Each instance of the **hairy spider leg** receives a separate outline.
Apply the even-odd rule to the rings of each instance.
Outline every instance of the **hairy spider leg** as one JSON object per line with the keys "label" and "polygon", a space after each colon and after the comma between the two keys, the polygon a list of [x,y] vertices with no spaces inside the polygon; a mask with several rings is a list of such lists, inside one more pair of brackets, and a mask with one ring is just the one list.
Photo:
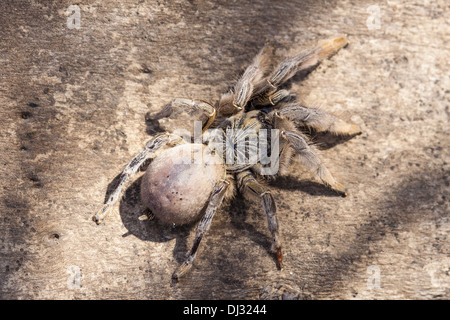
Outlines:
{"label": "hairy spider leg", "polygon": [[349,123],[326,112],[319,109],[308,108],[296,103],[290,103],[281,107],[278,113],[280,116],[284,116],[288,119],[293,121],[298,124],[310,127],[320,132],[325,132],[325,131],[339,135],[356,135],[361,133],[359,126]]}
{"label": "hairy spider leg", "polygon": [[269,94],[269,95],[277,90],[277,88],[294,76],[299,71],[307,69],[316,65],[326,58],[334,54],[348,43],[345,37],[338,37],[327,40],[320,41],[317,46],[302,51],[296,55],[281,62],[268,77],[259,82],[255,87],[253,94],[254,96],[262,94]]}
{"label": "hairy spider leg", "polygon": [[282,246],[279,231],[278,222],[276,214],[276,204],[269,190],[264,186],[258,182],[253,174],[250,170],[246,170],[237,174],[239,189],[245,195],[253,197],[258,197],[261,201],[262,206],[267,218],[268,228],[271,233],[273,240],[273,245],[272,249],[275,253],[277,265],[279,269],[283,269]]}
{"label": "hairy spider leg", "polygon": [[333,176],[326,167],[321,160],[312,149],[308,144],[306,140],[299,133],[290,131],[281,131],[280,135],[283,139],[287,140],[294,151],[298,154],[298,158],[303,165],[314,173],[323,184],[329,187],[338,193],[343,196],[347,195],[346,189],[341,183],[337,182]]}
{"label": "hairy spider leg", "polygon": [[209,202],[205,211],[205,213],[198,225],[193,245],[185,260],[172,275],[172,279],[178,279],[184,276],[191,268],[194,260],[201,241],[206,232],[209,230],[212,220],[218,208],[221,204],[223,200],[227,190],[230,184],[230,182],[226,180],[223,180],[216,184],[210,196]]}
{"label": "hairy spider leg", "polygon": [[246,69],[241,77],[234,86],[233,92],[224,93],[220,99],[218,105],[218,112],[222,115],[232,115],[244,109],[247,104],[254,95],[254,86],[262,80],[266,72],[269,65],[269,59],[271,55],[272,47],[266,45],[255,57],[250,65]]}
{"label": "hairy spider leg", "polygon": [[108,199],[101,209],[93,216],[93,220],[99,225],[105,217],[110,211],[112,207],[118,200],[124,187],[135,174],[146,160],[154,156],[157,150],[168,144],[178,143],[182,138],[172,134],[164,133],[157,136],[147,142],[143,150],[137,154],[125,168],[120,175],[117,186],[112,192]]}
{"label": "hairy spider leg", "polygon": [[263,95],[256,97],[253,101],[252,99],[251,104],[253,107],[257,107],[259,108],[263,107],[274,106],[281,102],[282,101],[292,97],[293,95],[287,90],[283,89],[281,90],[275,91],[275,92],[271,94]]}

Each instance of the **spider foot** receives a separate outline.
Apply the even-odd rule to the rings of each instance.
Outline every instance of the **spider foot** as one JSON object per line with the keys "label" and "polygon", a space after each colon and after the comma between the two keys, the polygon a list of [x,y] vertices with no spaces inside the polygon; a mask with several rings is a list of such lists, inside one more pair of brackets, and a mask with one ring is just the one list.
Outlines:
{"label": "spider foot", "polygon": [[98,225],[102,223],[104,218],[109,212],[111,207],[110,206],[110,205],[105,204],[92,218],[93,221]]}
{"label": "spider foot", "polygon": [[281,248],[277,248],[275,253],[276,257],[277,266],[281,271],[284,267],[282,260],[283,260],[282,255]]}
{"label": "spider foot", "polygon": [[188,263],[184,262],[183,264],[179,266],[177,270],[172,274],[172,279],[176,280],[177,281],[182,277],[191,269],[192,265],[192,263]]}
{"label": "spider foot", "polygon": [[347,197],[348,195],[347,188],[345,186],[338,182],[329,187],[343,197]]}

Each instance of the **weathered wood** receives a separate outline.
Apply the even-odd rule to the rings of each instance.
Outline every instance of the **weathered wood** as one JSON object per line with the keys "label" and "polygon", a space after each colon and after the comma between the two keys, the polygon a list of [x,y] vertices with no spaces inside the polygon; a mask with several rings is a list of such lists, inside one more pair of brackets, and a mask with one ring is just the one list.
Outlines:
{"label": "weathered wood", "polygon": [[[0,108],[2,123],[0,134],[0,299],[178,299],[182,298],[247,299],[311,298],[318,299],[415,299],[449,298],[449,144],[448,129],[449,87],[449,6],[447,1],[257,1],[85,1],[80,5],[80,29],[67,26],[69,1],[40,1],[0,2]],[[348,198],[338,197],[320,185],[310,181],[297,164],[293,166],[291,175],[270,185],[277,204],[285,251],[285,270],[278,271],[270,251],[270,236],[259,202],[244,202],[240,198],[219,210],[203,242],[191,274],[174,286],[170,275],[183,260],[194,238],[193,226],[172,228],[155,221],[140,221],[139,179],[128,188],[124,199],[99,227],[90,218],[102,205],[108,185],[154,133],[144,120],[146,111],[156,111],[176,96],[214,101],[228,89],[267,40],[275,44],[278,60],[320,40],[340,34],[348,35],[349,46],[319,66],[300,83],[293,83],[290,89],[309,104],[320,104],[325,109],[357,123],[365,131],[362,135],[321,152],[322,159],[338,179],[350,189]]]}

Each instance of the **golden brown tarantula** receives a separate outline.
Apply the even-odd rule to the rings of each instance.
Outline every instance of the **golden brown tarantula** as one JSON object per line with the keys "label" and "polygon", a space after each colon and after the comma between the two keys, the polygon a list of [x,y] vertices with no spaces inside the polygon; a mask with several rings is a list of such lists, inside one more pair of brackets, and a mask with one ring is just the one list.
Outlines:
{"label": "golden brown tarantula", "polygon": [[225,198],[233,195],[235,190],[260,199],[268,221],[268,226],[273,239],[273,247],[278,268],[282,268],[282,247],[276,213],[276,205],[270,192],[261,181],[266,177],[274,177],[286,174],[292,155],[296,154],[303,165],[314,173],[321,182],[342,195],[347,195],[344,186],[337,182],[310,146],[307,139],[298,128],[303,127],[312,128],[318,132],[328,131],[335,134],[351,136],[362,133],[357,125],[350,124],[323,111],[306,107],[295,101],[287,90],[279,88],[299,71],[309,69],[336,52],[348,43],[343,36],[320,42],[316,47],[305,50],[277,65],[271,73],[269,69],[270,47],[264,47],[239,79],[231,92],[224,94],[215,106],[205,102],[185,99],[174,99],[157,114],[147,114],[147,120],[165,122],[171,119],[180,125],[191,123],[185,120],[178,121],[184,115],[195,120],[193,140],[189,131],[176,130],[156,135],[126,167],[119,177],[117,185],[102,208],[93,218],[99,224],[118,199],[125,185],[148,159],[152,160],[142,179],[141,188],[141,198],[144,205],[149,208],[156,217],[165,222],[179,224],[192,222],[200,218],[193,245],[185,261],[173,274],[174,280],[182,277],[191,267],[204,234],[208,231],[214,214]]}

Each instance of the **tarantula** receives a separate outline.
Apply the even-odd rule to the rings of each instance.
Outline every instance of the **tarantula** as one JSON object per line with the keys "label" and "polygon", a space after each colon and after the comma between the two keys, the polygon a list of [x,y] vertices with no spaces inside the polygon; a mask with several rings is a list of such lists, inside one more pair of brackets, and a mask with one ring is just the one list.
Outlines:
{"label": "tarantula", "polygon": [[[191,268],[201,240],[209,228],[215,212],[225,198],[232,197],[236,189],[240,192],[260,199],[268,222],[268,227],[272,237],[276,263],[279,269],[283,269],[282,246],[273,196],[263,183],[264,178],[275,177],[286,174],[292,157],[296,154],[303,165],[314,173],[321,182],[341,195],[346,196],[346,188],[336,180],[316,154],[300,128],[311,128],[318,132],[328,131],[335,134],[353,136],[361,133],[360,128],[318,109],[308,108],[297,102],[287,90],[280,87],[300,70],[308,70],[347,45],[347,41],[343,36],[319,42],[315,47],[303,51],[279,64],[270,72],[269,67],[270,47],[266,45],[254,59],[230,92],[224,94],[214,106],[206,102],[186,99],[174,99],[157,114],[147,114],[147,120],[156,121],[171,119],[177,120],[182,114],[198,118],[194,125],[194,138],[184,138],[175,132],[166,132],[157,135],[146,144],[144,149],[127,165],[119,177],[117,186],[112,192],[102,208],[93,218],[99,224],[119,197],[125,185],[147,160],[152,159],[142,179],[141,188],[141,198],[144,205],[150,209],[155,216],[165,222],[183,224],[201,219],[198,225],[193,245],[185,260],[171,276],[175,279],[182,277]],[[266,148],[266,156],[258,156]],[[195,136],[195,129],[201,133]]]}

